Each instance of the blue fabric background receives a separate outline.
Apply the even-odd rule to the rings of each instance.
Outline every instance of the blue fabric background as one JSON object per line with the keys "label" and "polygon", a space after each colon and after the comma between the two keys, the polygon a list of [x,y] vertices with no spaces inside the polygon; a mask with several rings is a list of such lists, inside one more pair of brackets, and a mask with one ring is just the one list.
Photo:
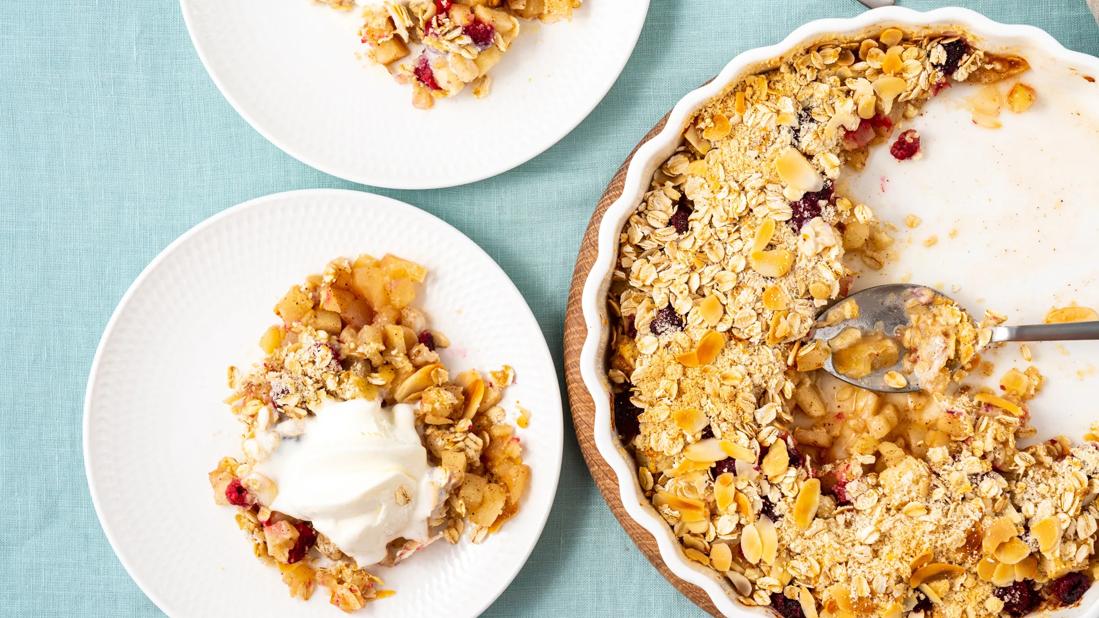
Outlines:
{"label": "blue fabric background", "polygon": [[[359,187],[307,168],[268,143],[237,116],[208,78],[193,50],[175,1],[1,0],[0,9],[0,347],[0,615],[119,616],[159,614],[118,564],[96,520],[86,488],[81,455],[82,396],[95,345],[115,304],[135,276],[170,241],[201,220],[238,202],[273,192],[310,187]],[[540,157],[503,175],[468,186],[428,192],[379,191],[439,215],[480,243],[509,273],[532,306],[559,363],[566,291],[578,245],[591,211],[611,175],[636,142],[683,93],[706,80],[739,51],[777,41],[795,27],[815,18],[853,15],[864,9],[853,0],[655,0],[633,58],[606,99],[578,129]],[[495,616],[548,615],[694,616],[702,613],[658,575],[618,526],[593,485],[567,423],[564,465],[556,504],[545,533],[525,569],[488,613]],[[1072,49],[1099,55],[1099,31],[1083,0],[982,0],[963,3],[998,20],[1039,25]],[[946,4],[928,0],[908,0],[903,5],[924,10]]]}

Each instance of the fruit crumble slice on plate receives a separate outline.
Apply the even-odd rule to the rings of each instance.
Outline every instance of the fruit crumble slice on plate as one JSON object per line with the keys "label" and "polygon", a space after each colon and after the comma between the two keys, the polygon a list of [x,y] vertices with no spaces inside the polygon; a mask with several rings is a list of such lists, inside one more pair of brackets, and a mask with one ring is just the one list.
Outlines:
{"label": "fruit crumble slice on plate", "polygon": [[438,353],[450,343],[412,303],[428,272],[417,264],[389,255],[377,260],[364,254],[356,259],[334,259],[324,271],[291,288],[274,309],[283,322],[268,329],[259,340],[267,358],[245,374],[229,368],[231,412],[243,423],[242,458],[225,457],[209,475],[216,503],[235,507],[237,525],[249,534],[256,556],[279,568],[292,596],[309,599],[318,583],[328,589],[332,604],[347,612],[363,608],[366,603],[392,594],[368,568],[376,564],[393,566],[441,537],[455,545],[465,535],[478,544],[517,513],[531,476],[519,440],[499,403],[514,377],[510,366],[483,374],[473,370],[451,375]]}
{"label": "fruit crumble slice on plate", "polygon": [[579,0],[319,0],[335,8],[349,10],[364,4],[362,16],[364,20],[360,33],[363,43],[369,46],[369,56],[372,61],[386,67],[400,82],[412,84],[414,106],[424,109],[431,108],[437,99],[453,96],[470,84],[475,97],[487,96],[491,86],[490,69],[498,63],[520,32],[520,20],[538,19],[546,23],[571,18],[573,10],[581,5]]}
{"label": "fruit crumble slice on plate", "polygon": [[[1080,445],[1061,437],[1023,448],[1016,440],[1031,436],[1028,402],[1043,384],[1036,368],[1008,371],[996,392],[960,383],[979,362],[980,335],[954,306],[933,302],[916,308],[906,364],[928,381],[929,391],[887,396],[841,384],[818,371],[833,352],[826,342],[805,342],[820,309],[846,295],[860,268],[877,270],[897,254],[891,231],[868,206],[845,197],[839,182],[846,167],[862,168],[870,148],[886,143],[898,166],[921,155],[921,135],[903,126],[944,88],[975,84],[974,123],[994,129],[1004,99],[987,88],[1007,82],[1010,111],[1023,113],[1040,93],[1017,80],[1030,68],[1025,58],[986,50],[967,32],[927,29],[909,32],[891,26],[857,38],[815,42],[740,79],[697,111],[684,129],[682,144],[655,172],[648,191],[621,231],[608,303],[613,325],[607,363],[615,429],[635,462],[640,488],[680,541],[683,554],[726,580],[729,593],[746,605],[768,606],[783,617],[1020,617],[1038,609],[1071,606],[1079,601],[1099,569],[1095,552],[1099,515],[1099,447],[1093,430]],[[847,350],[842,362],[857,372],[900,350],[870,340]],[[1003,319],[990,313],[985,324]]]}

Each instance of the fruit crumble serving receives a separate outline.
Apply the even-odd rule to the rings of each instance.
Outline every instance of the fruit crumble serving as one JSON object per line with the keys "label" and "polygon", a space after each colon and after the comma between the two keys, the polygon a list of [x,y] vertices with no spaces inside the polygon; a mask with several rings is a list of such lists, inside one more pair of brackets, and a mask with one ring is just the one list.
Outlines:
{"label": "fruit crumble serving", "polygon": [[398,81],[413,85],[413,106],[423,109],[432,108],[436,99],[453,96],[470,84],[475,97],[487,96],[491,86],[490,69],[498,63],[520,33],[520,20],[537,19],[547,23],[571,18],[573,10],[580,6],[580,0],[317,0],[338,9],[350,10],[364,4],[362,15],[364,22],[360,30],[361,41],[369,47],[368,56],[373,62],[385,66]]}
{"label": "fruit crumble serving", "polygon": [[209,475],[216,503],[236,507],[236,522],[249,536],[256,556],[279,569],[292,597],[309,599],[318,583],[329,590],[331,603],[348,613],[392,594],[368,568],[374,565],[393,566],[441,537],[454,544],[467,534],[477,544],[516,514],[530,477],[519,440],[499,404],[514,376],[510,366],[484,374],[471,370],[451,376],[437,352],[450,344],[443,334],[430,328],[426,315],[412,304],[428,272],[417,264],[389,255],[377,260],[365,254],[353,260],[341,258],[330,262],[324,271],[291,288],[274,309],[283,322],[268,329],[259,341],[267,358],[245,374],[230,366],[231,410],[243,424],[242,459],[225,457]]}
{"label": "fruit crumble serving", "polygon": [[[1021,616],[1039,608],[1071,606],[1088,590],[1099,564],[1094,554],[1099,510],[1099,450],[1093,430],[1080,445],[1058,437],[1022,449],[1015,440],[1032,435],[1027,403],[1043,382],[1035,368],[1008,371],[996,392],[958,383],[969,368],[979,366],[979,335],[962,326],[952,307],[931,302],[919,308],[909,339],[912,369],[925,375],[932,391],[884,395],[841,384],[819,371],[832,353],[827,342],[806,340],[820,310],[846,293],[859,269],[880,269],[894,251],[890,227],[876,220],[871,208],[842,195],[837,183],[845,167],[861,168],[871,147],[885,142],[900,167],[921,154],[919,133],[898,130],[944,87],[972,83],[994,100],[1029,68],[1025,59],[980,49],[975,39],[960,32],[887,28],[861,38],[813,43],[739,80],[696,112],[683,131],[683,142],[655,173],[649,190],[622,229],[608,303],[612,326],[607,373],[613,387],[613,425],[636,463],[639,486],[680,541],[684,555],[726,579],[731,593],[745,605],[768,606],[781,617],[962,617]],[[983,105],[981,126],[993,127],[998,106]],[[853,355],[844,360],[853,367],[873,366],[876,360]],[[1009,108],[1023,112],[1037,93],[1015,83],[1030,101]],[[861,354],[890,354],[879,342]],[[960,366],[946,373],[946,361]]]}

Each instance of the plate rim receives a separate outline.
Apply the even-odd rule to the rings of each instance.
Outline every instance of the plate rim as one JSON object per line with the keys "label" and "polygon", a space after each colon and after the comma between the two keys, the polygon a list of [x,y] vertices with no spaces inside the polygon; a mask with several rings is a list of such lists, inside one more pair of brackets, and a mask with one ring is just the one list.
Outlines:
{"label": "plate rim", "polygon": [[621,77],[626,65],[632,57],[647,21],[651,0],[629,0],[640,6],[643,13],[635,31],[627,36],[628,50],[614,66],[614,78],[610,80],[582,114],[577,114],[576,119],[563,124],[560,134],[541,147],[512,161],[496,165],[474,173],[467,173],[441,182],[436,179],[436,175],[429,175],[416,182],[391,182],[382,177],[345,173],[334,166],[322,164],[295,151],[260,125],[245,109],[226,87],[221,77],[213,68],[206,51],[197,38],[190,5],[197,0],[179,0],[179,5],[190,41],[206,73],[224,98],[236,112],[249,126],[281,151],[301,163],[331,176],[355,183],[376,187],[400,190],[423,190],[447,188],[465,185],[497,176],[527,163],[555,146],[571,133],[594,112]]}
{"label": "plate rim", "polygon": [[84,391],[81,427],[81,452],[86,483],[97,521],[113,552],[130,578],[145,596],[165,614],[171,615],[170,607],[158,591],[154,591],[135,569],[103,512],[93,470],[93,459],[90,455],[90,432],[93,400],[106,345],[137,291],[160,266],[194,237],[228,219],[256,208],[273,207],[270,202],[306,196],[338,195],[356,200],[378,199],[388,207],[408,209],[449,229],[483,256],[502,276],[525,310],[520,316],[530,321],[539,336],[539,356],[554,370],[549,378],[556,388],[550,389],[549,409],[557,411],[560,440],[559,448],[553,450],[553,459],[540,474],[550,474],[552,478],[549,506],[540,516],[535,528],[538,533],[531,536],[518,567],[507,579],[506,583],[470,615],[479,615],[491,606],[511,585],[528,563],[535,548],[541,539],[555,504],[559,488],[564,448],[564,408],[556,366],[541,326],[521,291],[491,255],[459,229],[434,214],[402,201],[372,192],[346,189],[314,188],[272,193],[250,199],[211,215],[188,229],[162,249],[140,272],[120,298],[105,326],[95,350]]}
{"label": "plate rim", "polygon": [[668,526],[643,497],[631,463],[617,437],[610,429],[610,404],[602,358],[608,335],[606,311],[603,303],[616,257],[619,231],[647,186],[647,178],[658,165],[661,153],[670,154],[689,115],[708,100],[718,95],[734,80],[752,67],[781,56],[805,42],[834,33],[854,33],[860,30],[892,23],[909,26],[947,25],[952,24],[976,34],[1023,40],[1062,60],[1099,69],[1099,58],[1067,48],[1045,31],[1032,25],[1000,23],[974,10],[957,7],[947,7],[926,11],[891,6],[869,10],[849,18],[827,18],[810,21],[794,29],[777,43],[749,49],[735,55],[712,81],[683,95],[669,112],[665,126],[650,139],[639,146],[627,165],[621,195],[609,205],[598,227],[595,240],[596,254],[590,270],[582,282],[580,302],[585,333],[579,357],[580,382],[594,404],[594,442],[599,455],[613,472],[624,513],[654,539],[659,557],[676,577],[703,590],[720,612],[728,616],[747,617],[768,615],[764,608],[743,606],[722,590],[723,582],[699,565],[694,564],[684,557]]}

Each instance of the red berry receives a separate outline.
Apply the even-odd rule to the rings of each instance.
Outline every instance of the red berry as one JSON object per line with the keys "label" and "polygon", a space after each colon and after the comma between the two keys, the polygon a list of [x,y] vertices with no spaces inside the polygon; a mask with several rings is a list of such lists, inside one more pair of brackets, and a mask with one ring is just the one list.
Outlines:
{"label": "red berry", "polygon": [[656,315],[650,324],[650,331],[654,334],[658,336],[671,332],[681,331],[684,326],[683,320],[671,305],[668,305],[658,311]]}
{"label": "red berry", "polygon": [[833,199],[833,184],[827,180],[821,190],[804,194],[800,200],[791,203],[792,216],[788,223],[795,231],[799,231],[810,220],[821,215],[824,206],[831,203]]}
{"label": "red berry", "polygon": [[310,522],[300,522],[294,525],[299,535],[294,546],[289,550],[287,563],[291,564],[300,561],[315,544],[317,540],[317,534]]}
{"label": "red berry", "polygon": [[475,19],[470,23],[463,27],[463,31],[478,47],[483,49],[493,44],[495,31],[492,25],[479,19]]}
{"label": "red berry", "polygon": [[783,593],[772,593],[771,598],[771,607],[777,614],[783,618],[806,618],[799,601],[788,599]]}
{"label": "red berry", "polygon": [[1041,599],[1029,580],[1015,582],[1007,587],[999,587],[994,589],[993,594],[1004,603],[1004,611],[1009,615],[1016,617],[1024,616],[1037,608]]}
{"label": "red berry", "polygon": [[920,137],[918,132],[912,129],[910,129],[901,133],[891,147],[890,152],[895,159],[900,160],[910,159],[920,151]]}
{"label": "red berry", "polygon": [[942,44],[946,54],[946,59],[940,64],[933,65],[941,70],[944,75],[949,77],[957,70],[960,65],[963,56],[969,51],[969,47],[967,43],[964,39],[957,39],[957,40]]}
{"label": "red berry", "polygon": [[677,207],[675,211],[669,219],[669,224],[676,229],[677,233],[683,234],[687,232],[689,228],[689,218],[693,211],[693,209],[685,195],[681,194],[677,203]]}
{"label": "red berry", "polygon": [[426,55],[421,55],[416,64],[413,73],[420,83],[433,90],[439,90],[441,89],[436,80],[428,59]]}
{"label": "red berry", "polygon": [[422,344],[430,350],[433,351],[436,349],[436,343],[434,337],[430,331],[425,330],[418,334],[418,342]]}
{"label": "red berry", "polygon": [[248,507],[254,504],[254,499],[248,491],[242,484],[239,479],[234,478],[227,486],[225,492],[226,498],[230,504],[242,507]]}
{"label": "red berry", "polygon": [[717,462],[712,467],[714,477],[720,476],[721,474],[728,473],[735,474],[735,462],[736,460],[730,457]]}
{"label": "red berry", "polygon": [[642,410],[632,402],[630,389],[616,394],[613,401],[613,412],[615,429],[624,442],[629,442],[639,434],[639,416]]}
{"label": "red berry", "polygon": [[1088,576],[1079,572],[1075,572],[1063,576],[1047,584],[1046,589],[1062,606],[1068,606],[1076,604],[1090,587],[1092,582]]}
{"label": "red berry", "polygon": [[437,13],[444,13],[448,11],[452,3],[452,0],[434,0],[435,5]]}

